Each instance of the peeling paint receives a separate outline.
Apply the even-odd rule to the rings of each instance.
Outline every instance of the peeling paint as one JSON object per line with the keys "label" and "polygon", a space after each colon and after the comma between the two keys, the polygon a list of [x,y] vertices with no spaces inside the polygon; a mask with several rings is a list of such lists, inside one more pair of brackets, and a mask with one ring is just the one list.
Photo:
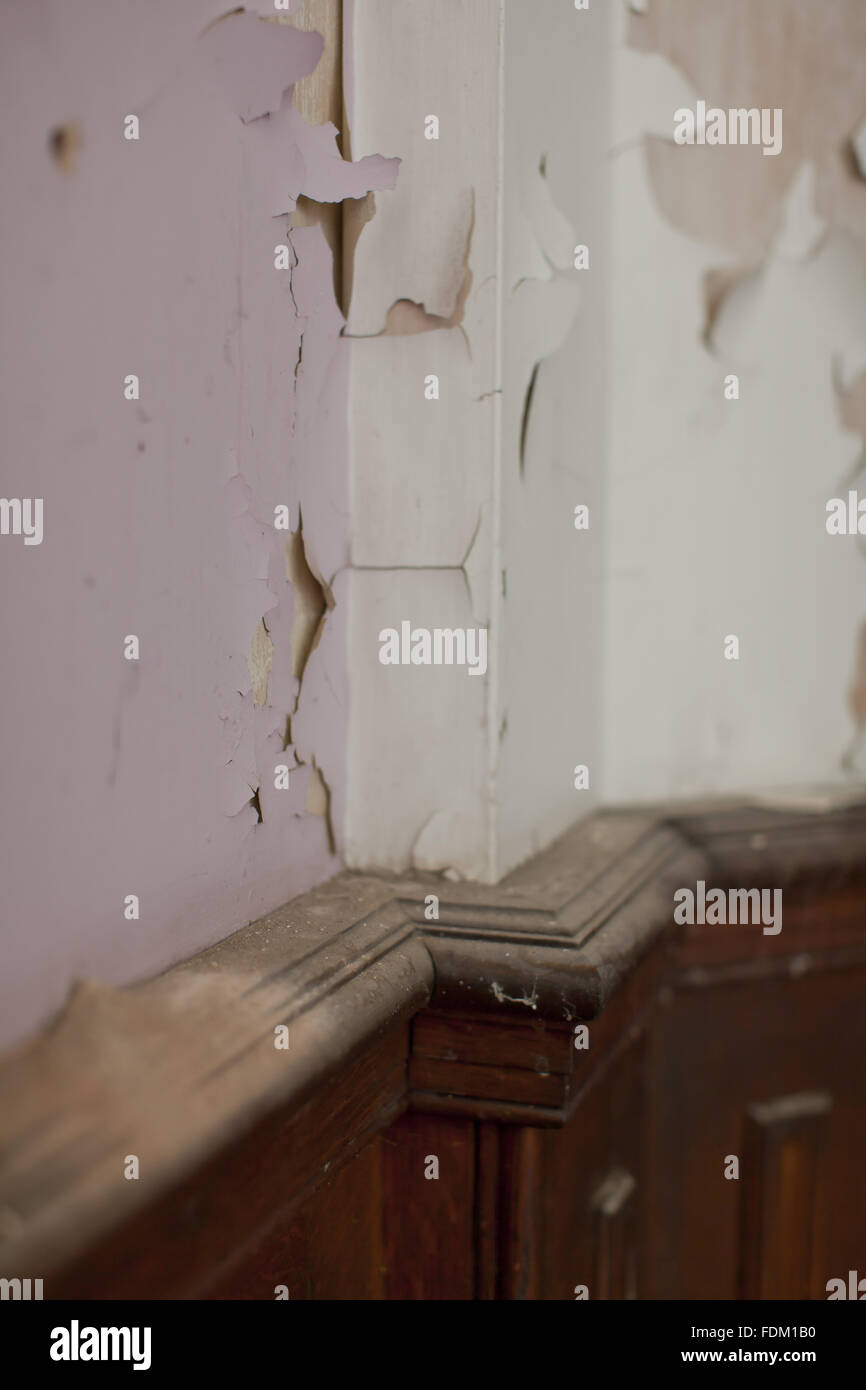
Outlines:
{"label": "peeling paint", "polygon": [[[159,971],[307,888],[338,867],[346,791],[347,629],[341,573],[349,559],[346,399],[349,345],[342,339],[340,205],[394,187],[399,162],[388,147],[352,164],[337,131],[333,35],[324,46],[305,4],[288,26],[239,8],[218,16],[205,0],[151,0],[147,7],[77,7],[49,0],[37,10],[12,6],[0,17],[0,45],[7,54],[27,50],[28,64],[6,63],[3,96],[17,117],[0,154],[4,191],[4,244],[15,268],[0,343],[8,446],[17,458],[43,458],[45,490],[64,522],[24,578],[10,548],[0,549],[3,586],[27,595],[26,605],[0,613],[4,646],[32,670],[50,647],[65,679],[9,693],[2,759],[16,825],[7,828],[3,949],[19,962],[16,992],[0,1012],[0,1042],[38,1024],[61,1001],[73,972],[124,982]],[[72,727],[76,735],[48,807],[37,793],[25,730]],[[141,896],[143,931],[118,932],[118,906],[131,891]],[[281,505],[304,542],[292,560],[273,516]],[[142,658],[135,670],[115,655],[124,632],[140,636]],[[27,922],[64,922],[48,958]],[[115,386],[130,371],[141,379],[141,402],[133,407]],[[290,244],[291,272],[274,269],[276,243]],[[123,139],[123,115],[139,117],[140,139]],[[291,767],[289,787],[275,785],[275,764]],[[183,795],[166,796],[182,775]]]}
{"label": "peeling paint", "polygon": [[307,812],[324,820],[328,844],[329,853],[334,854],[336,850],[336,846],[333,826],[331,818],[331,800],[330,791],[320,770],[313,761],[305,806]]}
{"label": "peeling paint", "polygon": [[[332,215],[334,203],[367,196],[371,188],[389,187],[396,177],[399,160],[370,156],[353,164],[341,156],[335,124],[325,118],[310,126],[295,108],[284,103],[261,130],[260,166],[264,155],[279,169],[283,193],[278,193],[269,173],[262,177],[272,183],[271,211],[287,214],[291,258],[287,284],[297,335],[291,382],[293,405],[287,423],[296,448],[313,446],[310,431],[318,428],[304,402],[313,406],[337,347],[342,323],[336,301],[341,293],[342,243],[340,220]],[[284,543],[282,581],[273,550],[274,533],[257,522],[256,492],[245,485],[242,515],[251,548],[257,551],[256,574],[267,582],[267,610],[257,626],[249,663],[254,707],[263,707],[255,728],[255,764],[267,789],[272,747],[291,754],[304,775],[306,813],[326,816],[328,854],[336,853],[337,837],[330,813],[331,795],[312,752],[321,735],[310,745],[303,682],[310,658],[320,642],[328,610],[335,606],[332,590],[310,559],[303,517],[310,515],[325,556],[333,545],[333,529],[318,500],[322,490],[320,477],[290,508],[298,524]],[[308,89],[306,99],[307,114],[322,115],[317,106],[327,105],[327,91]],[[332,304],[328,306],[322,293],[323,245],[329,251]],[[286,648],[294,690],[285,684]],[[278,689],[274,688],[273,670],[279,670]],[[313,365],[307,389],[308,357]],[[280,35],[284,40],[295,30],[287,29]]]}
{"label": "peeling paint", "polygon": [[466,303],[472,286],[472,274],[469,264],[474,224],[474,191],[470,190],[464,211],[466,223],[465,232],[459,221],[454,237],[455,241],[463,237],[463,252],[458,261],[451,246],[445,246],[443,255],[442,284],[436,291],[439,309],[406,297],[395,300],[386,311],[383,326],[377,332],[370,334],[348,333],[348,337],[398,336],[453,328],[462,326]]}
{"label": "peeling paint", "polygon": [[319,640],[327,611],[334,606],[333,596],[329,588],[312,571],[307,560],[304,544],[302,522],[286,543],[286,578],[294,585],[295,599],[295,615],[291,631],[292,673],[300,685],[309,657]]}
{"label": "peeling paint", "polygon": [[374,217],[376,213],[375,193],[371,191],[362,197],[354,199],[346,198],[343,203],[342,242],[342,296],[340,303],[343,314],[348,318],[348,307],[351,302],[354,279],[354,264],[357,245],[364,228]]}
{"label": "peeling paint", "polygon": [[271,212],[275,216],[292,213],[300,195],[319,203],[337,203],[346,199],[359,200],[371,191],[392,188],[396,182],[400,159],[371,155],[352,163],[343,159],[337,144],[337,128],[330,122],[314,127],[308,126],[294,109],[283,107],[279,113],[279,120],[271,123],[266,133],[268,145],[275,159],[281,148],[279,177],[274,180],[274,193]]}
{"label": "peeling paint", "polygon": [[701,341],[708,350],[715,350],[714,336],[718,317],[730,294],[744,282],[757,273],[755,267],[712,267],[704,271],[703,280],[703,294],[704,312],[703,325],[701,331]]}
{"label": "peeling paint", "polygon": [[807,161],[798,170],[790,186],[785,200],[782,225],[774,240],[774,249],[776,254],[791,260],[804,260],[813,255],[823,239],[828,223],[815,212],[815,165]]}
{"label": "peeling paint", "polygon": [[866,732],[866,620],[860,626],[857,635],[855,652],[853,676],[848,695],[849,709],[855,725],[855,732],[851,742],[843,755],[842,766],[847,771],[858,772],[862,777],[866,772],[866,766],[863,759],[864,751],[864,732]]}
{"label": "peeling paint", "polygon": [[[689,82],[691,95],[710,92],[722,106],[750,107],[760,91],[760,105],[786,110],[784,147],[777,160],[763,161],[757,146],[676,147],[669,132],[646,137],[647,166],[653,193],[662,215],[691,238],[725,250],[744,266],[761,262],[773,243],[777,253],[798,257],[811,254],[827,226],[844,226],[866,242],[866,206],[852,195],[859,178],[857,151],[862,148],[860,88],[846,57],[866,41],[866,17],[860,5],[846,2],[835,7],[790,6],[783,0],[766,0],[759,11],[747,0],[731,0],[723,7],[702,2],[699,10],[687,0],[658,0],[646,14],[630,16],[627,41],[643,54],[667,61]],[[732,34],[737,34],[741,59],[733,64],[726,57]],[[778,234],[782,216],[788,221],[784,238]],[[811,118],[820,109],[820,122]]]}
{"label": "peeling paint", "polygon": [[[572,515],[575,489],[594,503],[603,416],[598,344],[603,296],[574,266],[575,243],[590,243],[603,266],[601,175],[605,152],[606,104],[598,66],[605,20],[600,10],[576,23],[561,5],[504,6],[497,0],[455,0],[445,25],[422,0],[368,0],[356,10],[354,96],[349,109],[355,154],[387,147],[403,160],[395,189],[376,195],[376,214],[354,246],[347,328],[352,348],[352,536],[348,579],[354,633],[372,633],[410,612],[416,624],[488,627],[494,660],[471,693],[407,670],[398,682],[370,664],[360,637],[351,649],[349,864],[420,868],[490,881],[574,818],[574,805],[554,766],[576,723],[592,728],[591,694],[570,649],[539,721],[533,675],[546,660],[572,583],[593,585],[601,535],[589,534],[576,568],[569,535],[549,525],[557,510]],[[365,787],[388,786],[382,821],[372,822]],[[417,93],[423,90],[425,112],[438,113],[438,139],[425,139]],[[580,634],[586,662],[598,641],[595,622]],[[601,123],[584,132],[579,112],[600,109]],[[422,386],[435,375],[440,396],[425,399]],[[577,184],[573,170],[592,168]]]}
{"label": "peeling paint", "polygon": [[[614,144],[611,161],[613,378],[610,404],[608,616],[604,686],[608,795],[615,800],[735,792],[751,784],[834,782],[853,769],[845,699],[851,685],[850,653],[862,620],[857,594],[858,546],[833,547],[824,531],[825,500],[862,469],[864,433],[854,362],[866,363],[866,202],[855,153],[862,120],[862,88],[851,56],[866,42],[866,11],[847,0],[833,6],[653,0],[645,14],[629,14],[619,5],[614,42]],[[784,146],[777,159],[765,160],[756,146],[675,146],[672,137],[672,111],[700,98],[726,108],[784,108]],[[737,631],[749,659],[721,680],[716,651],[697,637],[687,689],[674,673],[680,633],[712,630]],[[815,652],[821,652],[822,683],[805,708],[788,694],[814,684]],[[722,393],[729,372],[740,376],[736,401]],[[729,537],[736,536],[738,565],[730,572]],[[697,513],[713,518],[711,527],[691,528]],[[760,737],[771,709],[775,739]],[[658,487],[669,500],[662,512],[653,509]],[[639,517],[654,516],[651,543]],[[687,593],[679,582],[684,571],[695,577]]]}
{"label": "peeling paint", "polygon": [[257,818],[257,823],[260,824],[263,822],[263,816],[260,797],[260,787],[256,787],[253,792],[248,805],[255,811]]}
{"label": "peeling paint", "polygon": [[850,143],[850,149],[856,165],[857,172],[862,179],[866,180],[866,121],[854,131]]}
{"label": "peeling paint", "polygon": [[525,467],[526,442],[533,395],[540,365],[537,361],[532,369],[525,395],[521,421],[519,448],[519,468],[521,479],[524,475]]}
{"label": "peeling paint", "polygon": [[852,465],[840,483],[839,491],[852,487],[866,467],[866,368],[851,376],[846,369],[851,364],[845,362],[844,357],[837,355],[833,360],[831,369],[839,421],[845,430],[860,437],[861,446]]}
{"label": "peeling paint", "polygon": [[285,90],[313,71],[322,55],[323,43],[320,34],[272,28],[258,16],[239,8],[215,20],[203,30],[200,41],[200,64],[213,90],[222,97],[241,120],[247,123],[279,111]]}

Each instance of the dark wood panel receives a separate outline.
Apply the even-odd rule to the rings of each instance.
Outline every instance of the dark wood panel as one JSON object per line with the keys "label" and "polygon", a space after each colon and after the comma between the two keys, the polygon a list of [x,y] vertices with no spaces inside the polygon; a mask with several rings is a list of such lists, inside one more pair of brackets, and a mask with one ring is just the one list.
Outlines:
{"label": "dark wood panel", "polygon": [[450,1061],[427,1058],[413,1059],[410,1076],[412,1086],[421,1092],[436,1092],[443,1096],[480,1097],[487,1101],[502,1099],[510,1102],[531,1104],[558,1109],[564,1107],[568,1094],[568,1081],[566,1076],[493,1065],[455,1065]]}
{"label": "dark wood panel", "polygon": [[644,1038],[638,1035],[611,1063],[602,1083],[588,1090],[568,1124],[558,1131],[504,1127],[499,1169],[502,1174],[502,1262],[500,1296],[507,1299],[574,1300],[577,1287],[586,1287],[590,1299],[634,1297],[637,1293],[638,1222],[637,1211],[642,1175],[642,1122],[644,1071]]}
{"label": "dark wood panel", "polygon": [[544,1274],[539,1296],[548,1299],[574,1299],[577,1286],[586,1286],[590,1300],[642,1296],[638,1284],[638,1209],[644,1195],[643,1133],[645,1037],[638,1034],[617,1056],[598,1085],[589,1090],[564,1130],[545,1132],[543,1139],[542,1199],[545,1240]]}
{"label": "dark wood panel", "polygon": [[593,1194],[591,1206],[593,1218],[593,1241],[595,1249],[594,1277],[591,1287],[595,1297],[604,1301],[636,1298],[637,1264],[637,1232],[634,1218],[635,1206],[636,1179],[627,1169],[614,1167]]}
{"label": "dark wood panel", "polygon": [[413,1066],[421,1059],[434,1059],[462,1065],[480,1065],[529,1070],[538,1074],[569,1074],[572,1069],[572,1031],[568,1028],[555,1028],[540,1020],[522,1024],[510,1018],[507,1022],[496,1022],[487,1017],[462,1017],[449,1012],[428,1010],[415,1017],[412,1029]]}
{"label": "dark wood panel", "polygon": [[[475,1294],[475,1123],[443,1116],[409,1113],[401,1117],[382,1138],[384,1209],[383,1235],[386,1297],[393,1299],[472,1299]],[[438,1177],[428,1177],[434,1157],[438,1165]]]}
{"label": "dark wood panel", "polygon": [[497,1300],[499,1289],[500,1235],[500,1190],[501,1180],[500,1165],[501,1131],[499,1124],[490,1122],[479,1122],[476,1126],[475,1227],[475,1250],[476,1266],[475,1295],[480,1301]]}
{"label": "dark wood panel", "polygon": [[382,1138],[377,1136],[298,1205],[291,1216],[276,1223],[255,1247],[199,1294],[212,1298],[233,1299],[275,1299],[277,1286],[285,1286],[289,1300],[381,1300],[384,1296],[382,1233]]}
{"label": "dark wood panel", "polygon": [[[752,1239],[757,1224],[785,1219],[760,1208],[771,1199],[766,1178],[754,1171],[767,1157],[750,1142],[750,1108],[803,1092],[827,1092],[834,1104],[824,1119],[826,1141],[821,1155],[815,1217],[814,1288],[823,1288],[827,1279],[859,1266],[866,1243],[866,1210],[861,1200],[862,1156],[866,1142],[866,1080],[861,1060],[866,1052],[866,972],[858,970],[729,982],[680,991],[659,1014],[654,1031],[648,1140],[650,1183],[645,1263],[649,1277],[648,1297],[736,1299],[740,1291],[740,1252],[744,1174],[759,1196],[757,1209],[747,1201]],[[785,1273],[777,1266],[784,1246],[777,1236],[777,1258],[751,1256],[751,1267],[761,1267],[762,1288],[780,1287]],[[801,1193],[786,1220],[812,1223],[813,1211],[806,1209],[805,1173],[785,1171],[784,1180]],[[739,1157],[740,1179],[725,1179],[726,1157]],[[787,1161],[797,1162],[796,1147]]]}
{"label": "dark wood panel", "polygon": [[545,1269],[549,1253],[549,1235],[544,1223],[545,1167],[544,1132],[538,1129],[504,1125],[501,1134],[500,1164],[501,1184],[500,1207],[500,1264],[499,1297],[505,1300],[532,1300],[543,1297]]}
{"label": "dark wood panel", "polygon": [[746,1299],[805,1299],[816,1296],[815,1263],[821,1159],[825,1135],[825,1119],[833,1104],[828,1092],[811,1092],[781,1097],[749,1106],[745,1133],[741,1212],[739,1296]]}
{"label": "dark wood panel", "polygon": [[[294,1286],[316,1289],[315,1261],[303,1226],[307,1218],[298,1205],[386,1126],[405,1104],[408,1030],[404,1025],[364,1054],[337,1079],[297,1110],[280,1110],[206,1164],[197,1173],[89,1253],[85,1261],[57,1274],[46,1293],[52,1297],[99,1298],[177,1298],[210,1296],[211,1288],[244,1287],[241,1274],[233,1285],[235,1267],[251,1268],[249,1259],[270,1261],[269,1242],[277,1249],[305,1248],[310,1270],[301,1278],[302,1264],[287,1257]],[[295,1233],[294,1221],[301,1221],[301,1234]]]}

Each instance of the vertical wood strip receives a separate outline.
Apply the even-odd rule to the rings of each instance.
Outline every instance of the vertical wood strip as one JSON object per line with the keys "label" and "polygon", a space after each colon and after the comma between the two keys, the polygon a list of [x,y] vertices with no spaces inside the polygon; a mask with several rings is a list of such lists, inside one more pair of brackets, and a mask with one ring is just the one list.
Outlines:
{"label": "vertical wood strip", "polygon": [[[473,1206],[475,1183],[475,1124],[471,1121],[409,1111],[382,1136],[383,1238],[385,1273],[385,1297],[394,1300],[473,1300],[475,1289],[474,1223]],[[437,1160],[438,1176],[430,1176],[433,1158]]]}
{"label": "vertical wood strip", "polygon": [[636,1256],[633,1197],[636,1187],[636,1179],[624,1169],[615,1167],[595,1192],[592,1203],[594,1223],[593,1236],[595,1250],[594,1271],[594,1283],[589,1292],[591,1298],[599,1300],[622,1300],[635,1298],[635,1276]]}
{"label": "vertical wood strip", "polygon": [[814,1295],[814,1275],[819,1157],[823,1145],[826,1116],[833,1103],[828,1092],[811,1092],[792,1095],[748,1107],[744,1153],[743,1192],[739,1278],[741,1298],[805,1300]]}
{"label": "vertical wood strip", "polygon": [[475,1232],[476,1298],[485,1301],[497,1300],[499,1256],[500,1190],[500,1125],[492,1122],[479,1122],[476,1127]]}
{"label": "vertical wood strip", "polygon": [[502,1132],[501,1158],[502,1216],[500,1269],[500,1298],[504,1300],[528,1300],[541,1298],[541,1260],[545,1249],[542,1228],[541,1199],[543,1183],[543,1131],[526,1127],[506,1126]]}

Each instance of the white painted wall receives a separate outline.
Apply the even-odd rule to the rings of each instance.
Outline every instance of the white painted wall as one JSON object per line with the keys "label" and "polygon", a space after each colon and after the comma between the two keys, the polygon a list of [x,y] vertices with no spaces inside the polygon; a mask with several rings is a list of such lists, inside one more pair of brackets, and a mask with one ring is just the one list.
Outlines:
{"label": "white painted wall", "polygon": [[[603,437],[603,298],[599,273],[573,269],[575,242],[602,258],[605,18],[546,0],[529,8],[488,0],[451,0],[447,6],[367,0],[355,8],[350,113],[353,158],[376,149],[403,160],[395,190],[376,195],[376,212],[357,244],[348,331],[353,337],[350,422],[352,499],[349,787],[346,844],[350,864],[439,869],[490,881],[547,842],[591,804],[598,770],[598,721],[600,519],[597,508]],[[377,633],[407,618],[417,627],[488,626],[490,659],[485,678],[469,677],[464,669],[381,666]],[[381,332],[398,300],[414,301],[414,320],[415,333]],[[472,279],[461,323],[449,327],[468,265]],[[572,769],[578,762],[590,765],[590,791],[574,791]],[[590,532],[574,531],[575,504],[590,504]],[[430,372],[440,376],[440,400],[424,400],[423,381]],[[522,466],[520,455],[527,391],[537,365]],[[425,116],[439,116],[440,139],[425,139]]]}
{"label": "white painted wall", "polygon": [[[611,5],[612,81],[609,296],[610,350],[605,521],[604,763],[606,800],[620,801],[843,781],[840,761],[855,731],[847,706],[858,629],[864,615],[864,564],[857,538],[830,538],[825,530],[825,502],[838,493],[863,441],[842,430],[832,384],[832,361],[862,361],[866,334],[866,264],[862,247],[829,209],[815,222],[806,155],[822,160],[813,132],[799,119],[808,108],[832,138],[831,98],[804,86],[784,92],[786,187],[765,246],[752,253],[754,272],[724,301],[709,348],[702,343],[704,273],[715,267],[742,267],[719,216],[706,240],[689,235],[665,215],[650,177],[644,134],[672,137],[672,111],[706,96],[724,106],[725,84],[699,91],[663,57],[626,48],[625,5]],[[751,86],[736,104],[772,105],[777,88],[761,66],[761,48],[745,10],[728,16],[741,41],[738,77],[751,61]],[[739,197],[740,243],[753,236],[762,184],[781,175],[775,159],[738,149],[757,163],[726,185]],[[694,164],[685,165],[676,191],[684,221],[701,217],[694,199]],[[842,34],[812,46],[815,72],[845,61]],[[722,383],[729,372],[740,375],[740,400],[725,401]],[[723,659],[727,634],[740,636],[740,660]],[[792,20],[809,18],[800,5]],[[747,176],[759,181],[750,196]]]}
{"label": "white painted wall", "polygon": [[[859,113],[858,5],[823,8],[768,0],[759,13],[745,0],[719,7],[706,0],[609,0],[578,12],[568,3],[369,1],[355,10],[350,120],[354,158],[374,151],[402,158],[396,189],[381,194],[356,249],[351,399],[352,493],[349,783],[346,844],[351,865],[438,869],[493,881],[596,803],[858,783],[861,753],[848,703],[863,610],[863,559],[856,538],[828,537],[825,502],[844,490],[864,439],[843,429],[833,371],[866,394],[866,187],[838,158]],[[490,625],[490,670],[482,682],[460,671],[379,666],[378,631],[408,618],[415,626]],[[734,105],[785,106],[784,151],[685,149],[672,145],[675,109],[727,97]],[[733,279],[707,335],[706,277],[721,271]],[[467,264],[472,278],[461,323],[453,317]],[[590,505],[590,532],[574,532],[575,504]],[[528,385],[536,372],[522,466],[520,452]],[[590,791],[574,791],[575,764],[590,766]],[[590,270],[573,269],[574,244],[589,245]],[[438,374],[441,400],[424,401],[423,379]],[[440,140],[424,140],[424,118],[439,116]],[[724,399],[725,377],[739,376],[739,400]],[[727,636],[739,638],[740,660],[725,660]]]}

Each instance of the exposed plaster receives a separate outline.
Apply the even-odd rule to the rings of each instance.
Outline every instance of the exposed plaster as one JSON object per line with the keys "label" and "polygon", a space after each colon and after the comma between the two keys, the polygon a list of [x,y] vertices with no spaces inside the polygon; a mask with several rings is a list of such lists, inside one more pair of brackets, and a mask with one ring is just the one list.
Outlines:
{"label": "exposed plaster", "polygon": [[[340,209],[333,204],[319,202],[300,194],[289,220],[289,242],[292,243],[291,232],[297,228],[319,226],[329,248],[333,264],[333,280],[335,300],[341,304],[342,264],[342,251],[343,241]],[[295,378],[296,382],[302,358],[302,339],[299,348],[299,355],[295,365]]]}
{"label": "exposed plaster", "polygon": [[423,248],[403,272],[403,282],[396,293],[389,294],[389,285],[397,289],[393,247],[390,255],[377,265],[377,284],[357,285],[349,305],[347,336],[358,338],[376,337],[385,333],[411,333],[455,326],[461,322],[472,279],[469,265],[475,219],[475,189],[470,186],[449,193],[438,220],[434,247]]}
{"label": "exposed plaster", "polygon": [[340,305],[343,314],[347,319],[353,291],[355,256],[359,239],[366,225],[375,217],[376,211],[375,193],[371,190],[363,197],[354,199],[346,198],[343,204],[342,242],[342,294]]}
{"label": "exposed plaster", "polygon": [[254,811],[257,817],[257,824],[263,823],[263,814],[261,804],[260,795],[261,787],[256,787],[252,792],[249,803],[250,808]]}
{"label": "exposed plaster", "polygon": [[309,781],[305,809],[310,815],[321,817],[324,821],[330,854],[336,854],[336,842],[331,815],[331,797],[330,790],[319,768],[313,759]]}
{"label": "exposed plaster", "polygon": [[[334,203],[367,198],[373,188],[392,187],[400,160],[370,156],[354,163],[344,160],[337,143],[338,129],[328,120],[312,125],[273,91],[255,104],[245,91],[237,94],[239,114],[250,120],[268,107],[269,123],[260,126],[263,149],[280,173],[281,193],[271,173],[265,175],[273,187],[270,213],[288,216],[287,240],[290,248],[288,287],[291,310],[297,324],[297,348],[291,374],[292,407],[288,421],[289,433],[302,445],[301,396],[305,383],[308,338],[312,355],[321,363],[325,317],[322,311],[321,282],[317,282],[319,257],[307,264],[315,236],[327,243],[331,259],[331,281],[335,298],[339,292],[342,246],[338,223],[329,212]],[[300,500],[291,509],[297,512],[297,525],[284,544],[284,579],[290,586],[291,598],[285,593],[273,566],[274,533],[253,517],[257,507],[253,489],[241,478],[245,496],[241,519],[258,554],[255,574],[267,580],[268,606],[255,628],[248,661],[254,708],[266,708],[268,722],[256,733],[255,744],[265,754],[260,779],[266,780],[274,760],[267,750],[279,741],[281,751],[290,753],[307,778],[306,811],[326,818],[329,853],[335,853],[336,837],[330,815],[330,793],[310,747],[300,750],[292,742],[303,728],[302,686],[309,659],[319,643],[328,610],[334,607],[333,592],[309,561]],[[291,27],[264,33],[279,36],[279,45],[294,54],[293,76],[311,71],[323,48],[318,36]],[[268,682],[276,661],[284,669],[281,645],[287,636],[295,690],[288,707],[280,714]],[[318,393],[323,380],[322,367],[314,362],[309,390]],[[262,31],[246,25],[246,41],[260,43]],[[333,321],[338,335],[341,327],[338,312]],[[328,350],[333,355],[337,340],[332,336]],[[265,819],[257,802],[258,825]],[[244,776],[244,765],[236,765],[237,775]],[[252,765],[258,770],[259,752]],[[312,299],[308,288],[316,286]]]}
{"label": "exposed plaster", "polygon": [[313,574],[307,559],[304,543],[302,519],[299,518],[299,527],[286,542],[286,578],[294,586],[295,600],[295,614],[291,632],[292,674],[298,683],[299,691],[309,656],[319,641],[328,609],[335,607],[332,589]]}
{"label": "exposed plaster", "polygon": [[[469,264],[475,220],[475,191],[470,189],[453,235],[453,242],[463,237],[463,254],[458,259],[450,242],[441,249],[444,263],[433,303],[439,306],[435,308],[406,296],[396,299],[387,309],[382,327],[372,334],[346,333],[347,337],[361,337],[398,336],[462,327],[466,304],[472,285],[472,273]],[[463,335],[471,356],[469,340],[464,331]]]}
{"label": "exposed plaster", "polygon": [[[398,299],[387,310],[384,327],[381,331],[383,335],[398,336],[460,327],[462,332],[462,323],[465,306],[472,282],[471,271],[467,269],[456,298],[454,311],[447,317],[429,313],[424,305],[407,298]],[[464,336],[469,350],[469,343],[464,331]]]}
{"label": "exposed plaster", "polygon": [[[765,161],[756,146],[675,146],[670,129],[646,134],[645,147],[650,184],[660,210],[673,226],[695,240],[725,251],[744,267],[761,263],[773,245],[776,254],[804,257],[814,252],[828,226],[846,226],[866,241],[866,190],[862,189],[855,156],[863,127],[860,85],[847,56],[866,41],[866,14],[856,2],[833,7],[791,6],[784,0],[765,0],[759,10],[748,0],[728,0],[725,6],[692,4],[689,0],[657,0],[646,13],[629,16],[628,44],[649,59],[666,61],[690,86],[688,99],[678,92],[675,106],[693,104],[696,96],[708,94],[722,107],[764,106],[784,109],[784,140],[779,156]],[[737,34],[737,61],[730,58],[731,37]],[[821,110],[821,121],[813,119],[814,110]]]}
{"label": "exposed plaster", "polygon": [[254,703],[259,706],[268,704],[268,680],[273,663],[274,647],[264,618],[262,618],[256,628],[250,646],[248,661],[249,671],[253,694]]}

